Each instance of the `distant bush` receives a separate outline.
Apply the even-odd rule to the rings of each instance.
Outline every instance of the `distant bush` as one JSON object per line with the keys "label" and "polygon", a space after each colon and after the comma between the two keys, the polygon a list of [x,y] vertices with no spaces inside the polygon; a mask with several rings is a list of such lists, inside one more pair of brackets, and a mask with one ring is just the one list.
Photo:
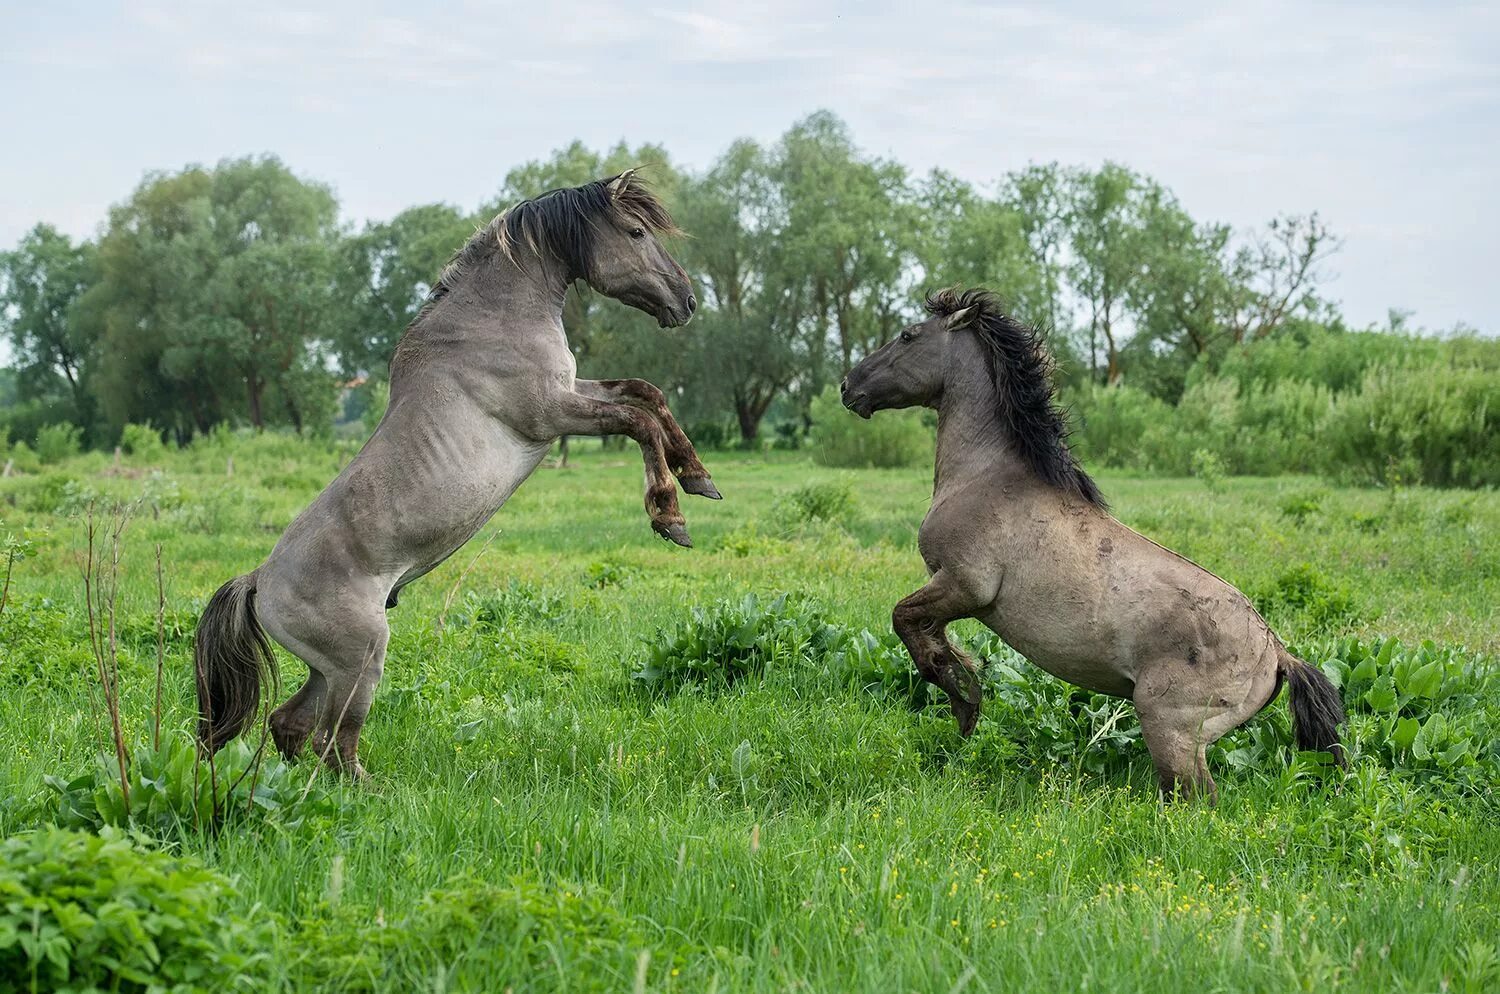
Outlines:
{"label": "distant bush", "polygon": [[36,437],[36,453],[42,463],[52,464],[77,454],[81,451],[82,429],[75,425],[63,423],[44,426],[38,430]]}
{"label": "distant bush", "polygon": [[150,425],[130,423],[123,427],[120,444],[122,452],[142,460],[158,460],[168,452],[160,433]]}
{"label": "distant bush", "polygon": [[808,484],[779,496],[774,503],[771,514],[778,522],[792,524],[817,521],[838,522],[845,520],[854,512],[855,500],[852,486],[848,481],[836,480]]}
{"label": "distant bush", "polygon": [[1159,448],[1162,441],[1151,434],[1154,428],[1171,420],[1174,409],[1158,398],[1129,386],[1107,386],[1092,384],[1070,393],[1067,398],[1074,429],[1073,441],[1079,456],[1092,466],[1125,467],[1145,469],[1165,469]]}
{"label": "distant bush", "polygon": [[[1492,357],[1477,345],[1471,351],[1482,360],[1467,365],[1454,359],[1466,351],[1433,352],[1441,342],[1416,347],[1417,356],[1439,355],[1419,361],[1411,357],[1373,364],[1342,355],[1323,356],[1330,366],[1323,374],[1345,388],[1337,391],[1313,378],[1289,374],[1294,352],[1281,345],[1259,344],[1276,352],[1279,379],[1270,379],[1268,370],[1243,359],[1225,375],[1195,375],[1175,408],[1132,387],[1083,386],[1067,395],[1079,425],[1076,448],[1087,464],[1132,468],[1175,475],[1194,475],[1202,453],[1212,453],[1225,475],[1319,474],[1364,483],[1475,487],[1500,485],[1500,367],[1485,365]],[[1352,369],[1361,370],[1360,379],[1348,385]]]}
{"label": "distant bush", "polygon": [[234,989],[253,979],[266,959],[267,926],[252,924],[227,910],[236,895],[230,881],[191,858],[179,859],[134,843],[121,833],[107,831],[99,835],[50,828],[0,841],[0,976],[7,991],[189,991]]}
{"label": "distant bush", "polygon": [[1435,486],[1500,486],[1500,371],[1477,367],[1457,368],[1435,365],[1378,366],[1367,371],[1360,390],[1339,402],[1322,437],[1329,450],[1324,464],[1329,472],[1364,482],[1419,482]]}
{"label": "distant bush", "polygon": [[813,424],[809,434],[809,446],[814,460],[821,465],[848,468],[897,468],[927,465],[932,462],[934,451],[934,433],[924,424],[921,410],[885,411],[866,422],[844,409],[834,388],[829,388],[813,400],[810,412]]}
{"label": "distant bush", "polygon": [[737,437],[738,433],[732,423],[717,419],[706,419],[693,422],[683,428],[697,450],[720,450],[728,448]]}

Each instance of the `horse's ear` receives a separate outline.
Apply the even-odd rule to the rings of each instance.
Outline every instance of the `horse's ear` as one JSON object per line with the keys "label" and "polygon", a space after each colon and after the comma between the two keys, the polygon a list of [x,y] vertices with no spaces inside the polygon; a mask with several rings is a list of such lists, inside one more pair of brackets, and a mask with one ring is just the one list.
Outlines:
{"label": "horse's ear", "polygon": [[947,329],[951,331],[959,330],[968,325],[977,314],[977,305],[972,305],[950,313],[947,319]]}
{"label": "horse's ear", "polygon": [[607,187],[612,197],[617,199],[627,188],[631,179],[636,171],[636,168],[630,168],[621,173],[608,183]]}

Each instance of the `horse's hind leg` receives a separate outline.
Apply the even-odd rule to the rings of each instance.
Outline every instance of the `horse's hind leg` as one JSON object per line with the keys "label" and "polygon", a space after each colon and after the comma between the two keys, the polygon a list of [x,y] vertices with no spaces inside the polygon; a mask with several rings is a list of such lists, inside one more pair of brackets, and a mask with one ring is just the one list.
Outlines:
{"label": "horse's hind leg", "polygon": [[[319,671],[310,668],[307,680],[293,696],[271,714],[269,721],[272,738],[281,754],[288,760],[293,759],[301,752],[309,737],[317,726],[319,712],[326,694],[326,682]],[[314,741],[314,749],[322,748],[322,741]]]}
{"label": "horse's hind leg", "polygon": [[1140,713],[1142,733],[1156,769],[1162,796],[1167,800],[1203,796],[1211,802],[1217,799],[1217,788],[1208,770],[1206,760],[1206,743],[1193,734],[1193,728],[1183,728],[1181,722],[1169,715]]}
{"label": "horse's hind leg", "polygon": [[305,662],[312,671],[308,682],[293,699],[273,716],[273,734],[281,724],[287,745],[299,748],[312,736],[315,748],[331,767],[360,779],[364,774],[357,757],[358,740],[382,672],[389,630],[383,612],[384,590],[328,589],[315,599],[297,596],[288,585],[266,582],[261,586],[261,621],[270,635]]}

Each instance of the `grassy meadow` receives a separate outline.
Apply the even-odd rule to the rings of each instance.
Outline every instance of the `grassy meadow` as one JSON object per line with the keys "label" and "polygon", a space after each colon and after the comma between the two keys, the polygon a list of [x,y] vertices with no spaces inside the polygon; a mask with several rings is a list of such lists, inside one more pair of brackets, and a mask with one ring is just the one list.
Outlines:
{"label": "grassy meadow", "polygon": [[[1291,748],[1284,697],[1210,754],[1221,803],[1162,806],[1129,706],[1073,691],[1030,667],[969,623],[954,631],[992,661],[985,717],[972,740],[960,740],[945,706],[916,683],[888,628],[892,604],[925,580],[914,539],[930,493],[930,470],[828,470],[798,452],[704,454],[725,501],[683,498],[695,549],[667,546],[647,526],[637,453],[576,444],[569,468],[541,468],[471,544],[400,598],[382,686],[361,743],[373,784],[358,788],[318,773],[315,761],[268,762],[207,807],[186,746],[151,747],[158,642],[157,543],[165,572],[163,742],[180,744],[192,723],[191,637],[198,611],[222,581],[255,567],[293,516],[355,451],[350,444],[217,434],[181,451],[149,450],[116,461],[98,452],[0,481],[0,532],[33,545],[14,567],[0,626],[0,837],[12,837],[0,863],[0,990],[58,990],[58,970],[97,971],[101,956],[142,955],[148,931],[182,989],[302,991],[1479,991],[1500,989],[1500,674],[1500,495],[1493,491],[1339,488],[1309,477],[1163,479],[1101,474],[1119,518],[1247,590],[1295,650],[1339,680],[1351,713],[1352,768],[1345,774]],[[123,733],[136,755],[135,810],[121,812],[77,562],[88,508],[116,499],[134,502],[122,542],[115,621]],[[97,903],[89,921],[19,910],[16,895],[74,872]],[[155,887],[176,910],[125,928]],[[306,671],[283,653],[284,696]]]}

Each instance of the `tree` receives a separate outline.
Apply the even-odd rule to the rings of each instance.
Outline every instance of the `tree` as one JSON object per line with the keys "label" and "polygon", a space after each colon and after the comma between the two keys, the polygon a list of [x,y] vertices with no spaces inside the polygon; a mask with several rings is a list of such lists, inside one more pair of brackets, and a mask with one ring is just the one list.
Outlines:
{"label": "tree", "polygon": [[362,231],[343,240],[338,247],[336,283],[341,316],[335,322],[334,348],[345,375],[366,374],[384,379],[394,347],[419,310],[443,267],[474,232],[476,221],[450,205],[434,204],[407,209],[388,221],[368,223]]}
{"label": "tree", "polygon": [[867,158],[856,148],[845,124],[834,115],[822,110],[795,124],[780,141],[773,171],[780,203],[778,250],[770,259],[782,284],[801,283],[807,299],[806,353],[809,360],[805,386],[809,401],[831,378],[826,371],[831,364],[841,377],[857,358],[885,339],[898,313],[909,307],[913,244],[917,229],[916,204],[904,167],[891,161]]}
{"label": "tree", "polygon": [[920,202],[924,220],[918,255],[927,285],[986,284],[996,289],[1014,315],[1030,323],[1046,325],[1054,313],[1054,286],[1028,239],[1028,221],[1010,201],[984,196],[968,183],[942,171],[934,171],[920,189]]}
{"label": "tree", "polygon": [[24,236],[15,250],[0,254],[0,324],[13,350],[18,371],[18,399],[25,401],[55,401],[59,383],[65,386],[68,419],[87,428],[93,425],[95,407],[89,381],[95,360],[94,328],[77,319],[77,304],[96,278],[95,247],[87,242],[76,244],[48,224],[39,224]]}
{"label": "tree", "polygon": [[766,410],[797,374],[799,325],[802,305],[798,286],[787,286],[773,259],[780,229],[773,166],[765,151],[750,140],[736,141],[703,176],[682,183],[680,221],[695,236],[685,245],[684,262],[700,289],[701,304],[698,317],[688,328],[683,378],[691,395],[726,400],[746,444],[755,441]]}
{"label": "tree", "polygon": [[1252,236],[1251,242],[1235,253],[1232,266],[1233,296],[1228,318],[1231,335],[1236,343],[1259,340],[1275,332],[1292,315],[1315,312],[1319,303],[1315,291],[1325,277],[1318,266],[1342,247],[1342,242],[1332,235],[1315,211],[1308,215],[1285,215],[1270,221],[1265,232]]}
{"label": "tree", "polygon": [[1105,381],[1112,385],[1121,379],[1120,342],[1128,330],[1119,324],[1126,315],[1126,303],[1141,272],[1139,245],[1144,216],[1164,193],[1159,186],[1114,163],[1106,163],[1098,172],[1076,171],[1069,175],[1067,217],[1070,233],[1071,262],[1066,268],[1072,287],[1088,307],[1090,360],[1097,379],[1097,351],[1102,337],[1107,359]]}
{"label": "tree", "polygon": [[177,174],[151,174],[127,202],[114,208],[99,247],[100,279],[79,304],[82,314],[94,325],[109,363],[101,367],[98,383],[103,412],[115,426],[131,421],[154,423],[184,438],[228,419],[260,427],[279,422],[304,427],[313,411],[319,420],[331,409],[332,389],[323,358],[335,330],[332,254],[336,234],[337,204],[329,188],[299,179],[274,158],[227,160],[211,171],[193,166]]}

